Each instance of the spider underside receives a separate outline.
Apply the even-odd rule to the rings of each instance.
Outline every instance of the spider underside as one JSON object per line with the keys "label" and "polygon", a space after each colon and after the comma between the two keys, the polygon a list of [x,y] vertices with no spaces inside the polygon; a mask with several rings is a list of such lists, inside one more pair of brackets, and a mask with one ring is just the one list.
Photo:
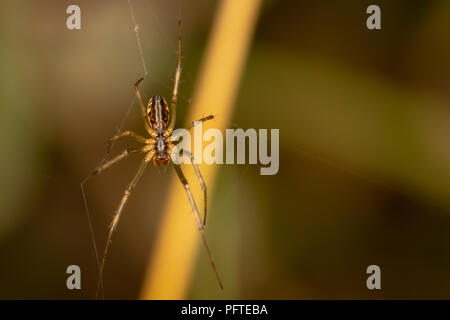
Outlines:
{"label": "spider underside", "polygon": [[[176,117],[176,108],[181,71],[181,24],[179,21],[178,28],[178,45],[177,64],[170,108],[166,100],[162,97],[158,95],[151,98],[145,107],[139,88],[139,84],[143,81],[143,78],[139,79],[134,86],[141,110],[145,128],[150,137],[146,138],[129,130],[121,132],[110,139],[107,148],[107,154],[110,153],[113,142],[122,137],[131,137],[144,146],[137,148],[128,148],[113,158],[103,163],[93,172],[89,176],[82,184],[82,189],[84,183],[92,177],[99,174],[116,163],[135,153],[141,153],[145,155],[134,177],[126,188],[120,201],[114,212],[102,260],[99,266],[99,281],[97,289],[97,297],[100,287],[103,295],[103,288],[102,277],[105,263],[105,259],[109,250],[113,233],[117,227],[120,217],[125,205],[133,191],[148,165],[152,163],[157,166],[164,165],[170,165],[174,167],[180,181],[184,187],[197,222],[200,233],[212,267],[218,282],[221,289],[224,289],[207,243],[204,231],[204,226],[206,221],[207,205],[207,188],[193,156],[190,152],[183,150],[183,156],[189,157],[194,168],[197,177],[203,191],[204,199],[204,207],[203,222],[200,216],[199,211],[187,181],[181,169],[180,165],[176,164],[171,161],[171,153],[174,146],[173,142],[179,138],[173,135]],[[215,118],[211,115],[192,122],[186,129],[188,130],[200,123]]]}

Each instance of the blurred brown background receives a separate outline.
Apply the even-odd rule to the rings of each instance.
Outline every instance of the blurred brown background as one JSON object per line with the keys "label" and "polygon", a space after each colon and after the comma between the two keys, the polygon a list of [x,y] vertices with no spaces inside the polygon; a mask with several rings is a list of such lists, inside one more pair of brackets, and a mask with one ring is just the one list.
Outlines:
{"label": "blurred brown background", "polygon": [[[259,166],[222,166],[215,195],[211,195],[208,237],[226,288],[220,293],[204,252],[200,252],[189,298],[305,299],[328,298],[450,298],[450,65],[450,1],[339,1],[325,0],[285,1],[265,0],[236,103],[234,125],[245,128],[280,128],[280,172],[274,176],[259,176]],[[115,133],[134,98],[132,85],[143,73],[127,2],[123,1],[0,1],[0,130],[2,144],[0,162],[0,298],[89,299],[95,296],[97,269],[79,184],[103,157],[107,140]],[[185,119],[217,3],[205,0],[177,1],[133,0],[133,4],[140,30],[145,59],[150,73],[144,86],[145,97],[157,94],[169,97],[176,63],[176,29],[180,5],[183,23],[183,68],[178,126],[194,119]],[[115,236],[105,270],[105,291],[108,298],[137,298],[166,192],[169,170],[149,169],[127,206]],[[104,246],[108,225],[122,192],[140,161],[134,157],[89,182],[86,189],[100,251]],[[82,291],[70,291],[65,287],[67,265],[76,264],[82,268]],[[366,287],[366,268],[373,263],[382,267],[382,291],[369,291]],[[366,7],[372,3],[381,6],[382,31],[369,31],[366,27]],[[82,30],[66,30],[66,9],[71,3],[81,6]],[[144,133],[136,104],[124,127]],[[128,145],[128,140],[116,144],[115,152]]]}

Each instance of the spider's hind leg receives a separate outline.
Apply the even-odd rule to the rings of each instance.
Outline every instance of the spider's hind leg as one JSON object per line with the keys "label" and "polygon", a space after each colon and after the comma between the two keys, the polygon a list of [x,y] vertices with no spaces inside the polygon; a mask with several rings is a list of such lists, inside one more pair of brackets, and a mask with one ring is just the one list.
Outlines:
{"label": "spider's hind leg", "polygon": [[176,118],[176,109],[178,98],[178,92],[181,74],[182,70],[181,63],[181,36],[182,38],[181,29],[181,22],[179,19],[178,26],[178,40],[177,61],[177,65],[176,69],[173,89],[171,101],[170,117],[169,124],[167,128],[164,133],[165,137],[169,136],[173,131],[175,126]]}
{"label": "spider's hind leg", "polygon": [[152,129],[148,121],[147,116],[147,111],[139,88],[139,84],[144,80],[144,78],[140,78],[134,85],[135,92],[138,99],[142,117],[143,117],[144,125],[146,130],[152,137],[156,137],[157,136],[156,132]]}

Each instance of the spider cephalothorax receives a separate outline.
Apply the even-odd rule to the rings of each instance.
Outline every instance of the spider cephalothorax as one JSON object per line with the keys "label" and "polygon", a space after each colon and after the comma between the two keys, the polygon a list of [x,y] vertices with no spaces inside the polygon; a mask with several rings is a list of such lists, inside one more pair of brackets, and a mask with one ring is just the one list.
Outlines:
{"label": "spider cephalothorax", "polygon": [[155,164],[160,165],[169,163],[170,159],[169,152],[169,144],[165,137],[164,137],[162,133],[161,133],[156,137],[154,145],[155,156],[154,157]]}

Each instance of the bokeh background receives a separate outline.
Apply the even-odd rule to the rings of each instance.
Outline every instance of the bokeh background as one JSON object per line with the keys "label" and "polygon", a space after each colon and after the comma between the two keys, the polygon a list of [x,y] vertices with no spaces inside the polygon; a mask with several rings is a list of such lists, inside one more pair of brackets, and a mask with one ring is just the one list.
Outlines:
{"label": "bokeh background", "polygon": [[[200,250],[187,298],[304,299],[325,299],[450,298],[450,41],[450,1],[397,1],[267,0],[263,4],[236,101],[232,127],[280,129],[280,172],[274,176],[259,176],[259,166],[234,165],[221,166],[215,194],[211,194],[207,235],[226,287],[220,293],[204,250]],[[0,124],[1,142],[0,173],[0,299],[90,299],[95,297],[98,272],[79,184],[104,156],[106,143],[126,119],[124,128],[144,133],[137,104],[125,118],[134,96],[132,85],[143,73],[127,1],[22,1],[0,0]],[[144,88],[146,98],[159,93],[169,98],[176,61],[177,18],[181,11],[183,22],[183,73],[180,91],[178,127],[192,120],[186,117],[218,2],[206,0],[175,1],[133,0],[133,5],[140,30],[145,60],[149,71]],[[129,202],[116,233],[105,270],[105,293],[108,298],[137,299],[167,193],[169,170],[149,169]],[[132,158],[90,181],[86,188],[99,250],[103,248],[113,211],[140,161]],[[382,267],[382,291],[369,291],[366,287],[366,267],[374,263]],[[66,266],[77,263],[82,268],[82,291],[66,289]],[[382,13],[382,31],[369,31],[366,27],[366,7],[378,3]],[[82,8],[82,30],[66,30],[66,7],[74,3]],[[115,145],[116,152],[129,144],[128,140]],[[192,214],[185,197],[186,205],[186,214]]]}

